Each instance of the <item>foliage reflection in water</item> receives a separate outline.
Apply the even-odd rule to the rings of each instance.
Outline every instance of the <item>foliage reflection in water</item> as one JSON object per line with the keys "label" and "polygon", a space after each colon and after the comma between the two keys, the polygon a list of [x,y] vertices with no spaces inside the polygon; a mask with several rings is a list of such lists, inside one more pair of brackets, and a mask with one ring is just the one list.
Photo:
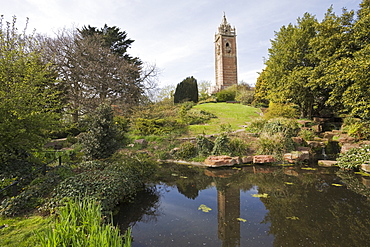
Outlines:
{"label": "foliage reflection in water", "polygon": [[121,205],[119,214],[114,219],[124,232],[128,226],[132,226],[133,246],[235,246],[370,246],[370,209],[369,190],[362,182],[361,176],[347,173],[342,173],[330,168],[304,169],[300,168],[251,166],[231,169],[205,169],[169,164],[162,166],[157,178],[158,182],[150,189],[139,195],[133,203]]}

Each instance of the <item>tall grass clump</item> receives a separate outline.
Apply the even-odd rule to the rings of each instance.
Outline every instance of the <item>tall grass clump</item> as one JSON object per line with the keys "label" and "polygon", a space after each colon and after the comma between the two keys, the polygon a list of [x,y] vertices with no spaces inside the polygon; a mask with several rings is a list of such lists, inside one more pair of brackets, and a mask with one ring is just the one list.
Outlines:
{"label": "tall grass clump", "polygon": [[54,226],[49,228],[43,233],[37,233],[42,246],[48,247],[57,246],[77,246],[81,247],[88,246],[102,246],[111,247],[122,246],[127,247],[131,246],[131,241],[130,230],[127,231],[124,237],[125,242],[119,230],[111,223],[103,224],[103,218],[100,204],[90,199],[83,199],[82,201],[74,200],[68,200],[63,208],[62,206],[58,211]]}
{"label": "tall grass clump", "polygon": [[298,135],[300,129],[298,124],[296,120],[292,119],[282,118],[275,118],[270,120],[262,119],[257,119],[249,124],[247,131],[254,133],[256,133],[259,137],[257,144],[257,150],[256,150],[258,154],[267,154],[274,155],[277,159],[281,159],[284,153],[290,151],[294,149],[294,143],[292,138]]}

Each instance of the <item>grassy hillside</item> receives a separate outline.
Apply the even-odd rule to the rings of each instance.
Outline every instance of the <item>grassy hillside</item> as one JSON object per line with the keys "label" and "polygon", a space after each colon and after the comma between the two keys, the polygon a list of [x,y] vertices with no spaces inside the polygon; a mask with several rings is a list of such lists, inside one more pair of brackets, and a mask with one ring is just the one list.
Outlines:
{"label": "grassy hillside", "polygon": [[194,106],[193,108],[203,110],[212,113],[218,117],[210,120],[207,124],[199,125],[193,125],[189,126],[190,135],[207,134],[212,134],[219,133],[222,125],[226,125],[230,124],[232,130],[242,129],[244,125],[252,119],[258,117],[260,112],[260,109],[249,106],[239,104],[223,103],[208,103]]}

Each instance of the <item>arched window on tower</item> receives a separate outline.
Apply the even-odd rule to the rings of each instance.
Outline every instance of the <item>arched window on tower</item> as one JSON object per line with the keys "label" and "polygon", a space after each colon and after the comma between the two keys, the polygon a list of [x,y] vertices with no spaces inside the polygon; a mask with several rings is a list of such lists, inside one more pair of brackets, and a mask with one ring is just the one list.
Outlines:
{"label": "arched window on tower", "polygon": [[231,47],[229,42],[226,42],[226,51],[227,53],[231,53]]}

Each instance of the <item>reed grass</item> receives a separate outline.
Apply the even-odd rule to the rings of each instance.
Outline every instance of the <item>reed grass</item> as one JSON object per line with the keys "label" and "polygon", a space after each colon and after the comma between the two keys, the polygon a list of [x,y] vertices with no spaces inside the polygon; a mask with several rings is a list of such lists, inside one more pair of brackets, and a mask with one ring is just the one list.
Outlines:
{"label": "reed grass", "polygon": [[56,218],[55,225],[42,234],[38,234],[42,246],[46,247],[67,246],[92,247],[105,246],[114,247],[118,246],[129,247],[131,246],[131,234],[129,229],[123,237],[118,229],[112,223],[104,224],[100,204],[90,199],[83,199],[80,201],[76,199],[74,200],[68,200],[64,207],[60,208]]}

